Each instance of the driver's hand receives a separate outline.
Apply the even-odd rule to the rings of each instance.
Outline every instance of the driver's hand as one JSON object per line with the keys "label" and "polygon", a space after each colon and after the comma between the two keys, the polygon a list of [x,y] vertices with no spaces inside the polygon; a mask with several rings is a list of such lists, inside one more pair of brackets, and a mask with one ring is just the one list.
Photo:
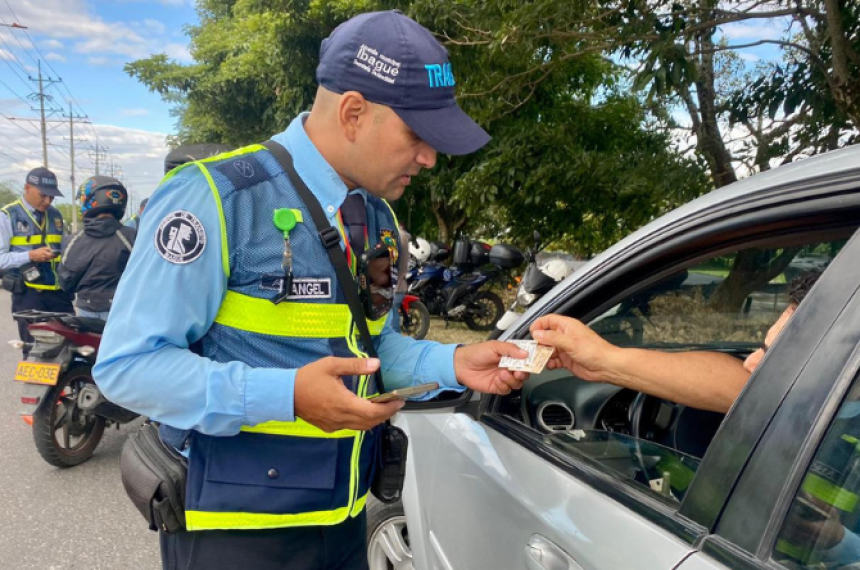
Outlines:
{"label": "driver's hand", "polygon": [[609,381],[613,359],[620,349],[609,343],[580,321],[569,317],[552,314],[539,318],[530,328],[533,338],[540,344],[553,347],[555,351],[548,363],[549,369],[565,368],[578,377],[590,381]]}

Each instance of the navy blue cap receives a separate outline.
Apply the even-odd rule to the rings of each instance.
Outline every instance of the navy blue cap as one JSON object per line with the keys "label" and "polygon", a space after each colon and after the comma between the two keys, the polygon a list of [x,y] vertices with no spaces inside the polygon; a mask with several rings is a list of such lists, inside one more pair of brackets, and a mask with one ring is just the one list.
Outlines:
{"label": "navy blue cap", "polygon": [[51,171],[43,167],[38,167],[29,172],[25,180],[26,184],[37,187],[42,194],[48,196],[59,197],[63,196],[58,187],[58,183],[56,175]]}
{"label": "navy blue cap", "polygon": [[316,75],[318,83],[327,90],[337,93],[357,91],[370,101],[390,107],[419,137],[440,153],[462,155],[477,151],[490,140],[490,136],[457,105],[455,98],[455,81],[447,51],[428,30],[397,10],[361,14],[341,24],[322,42]]}

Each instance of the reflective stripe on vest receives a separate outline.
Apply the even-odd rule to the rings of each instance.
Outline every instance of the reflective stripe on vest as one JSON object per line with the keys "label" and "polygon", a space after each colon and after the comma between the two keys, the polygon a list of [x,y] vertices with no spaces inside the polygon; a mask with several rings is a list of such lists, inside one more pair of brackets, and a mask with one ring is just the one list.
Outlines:
{"label": "reflective stripe on vest", "polygon": [[[59,246],[62,242],[62,229],[58,229],[59,233],[48,233],[57,231],[55,223],[62,219],[58,211],[52,208],[43,213],[43,222],[39,224],[31,212],[24,206],[23,202],[19,199],[1,209],[11,218],[13,234],[9,241],[9,246],[14,251],[27,251],[53,245]],[[49,270],[53,277],[54,284],[24,281],[27,287],[35,290],[48,291],[56,291],[61,289],[57,272],[57,268],[62,258],[58,256],[48,261],[35,264],[43,275]],[[13,209],[18,219],[25,215],[28,220],[29,227],[38,232],[30,235],[20,235],[18,225],[13,222]],[[52,248],[55,252],[59,253],[59,248]],[[54,211],[59,217],[51,216]]]}
{"label": "reflective stripe on vest", "polygon": [[292,514],[269,514],[234,512],[220,512],[186,511],[186,526],[189,531],[230,528],[247,530],[310,526],[326,526],[338,524],[349,516],[356,517],[364,510],[368,495],[366,494],[355,502],[351,510],[347,506],[327,511]]}
{"label": "reflective stripe on vest", "polygon": [[10,245],[18,245],[22,246],[31,245],[58,244],[62,243],[62,236],[54,235],[47,235],[43,242],[43,235],[33,235],[31,236],[22,236],[12,237],[10,240]]}
{"label": "reflective stripe on vest", "polygon": [[[256,426],[242,426],[243,437],[270,437],[300,438],[313,446],[337,440],[342,447],[337,458],[337,465],[345,477],[348,468],[349,484],[344,479],[337,487],[339,499],[329,510],[316,509],[309,512],[293,512],[301,508],[282,507],[284,514],[265,512],[245,512],[245,505],[237,502],[231,511],[210,510],[209,505],[217,504],[217,497],[196,499],[186,512],[186,526],[191,531],[219,529],[263,529],[337,524],[362,513],[367,499],[366,484],[363,478],[368,458],[373,456],[372,442],[368,440],[367,431],[343,430],[327,433],[297,417],[293,422],[270,421]],[[316,303],[288,302],[275,305],[267,298],[247,295],[228,288],[214,322],[242,334],[309,340],[345,340],[348,351],[358,357],[368,357],[360,348],[357,333],[348,305],[328,302]],[[221,194],[206,163],[267,150],[260,145],[253,145],[227,154],[184,165],[168,174],[166,180],[185,168],[196,166],[207,180],[220,217],[221,252],[223,272],[229,283],[231,271],[227,227]],[[366,397],[371,380],[366,376],[359,376],[355,390],[358,397]],[[385,319],[367,322],[372,335],[377,337],[383,330]],[[295,457],[295,468],[301,471],[304,455],[300,454]],[[207,489],[205,479],[198,491]],[[333,280],[332,288],[341,286]],[[207,454],[206,461],[213,461]]]}
{"label": "reflective stripe on vest", "polygon": [[[275,305],[270,300],[248,296],[234,291],[228,291],[216,317],[214,322],[236,329],[254,333],[295,338],[342,338],[348,336],[352,318],[348,305],[286,302]],[[371,334],[375,336],[380,334],[385,322],[384,318],[377,321],[367,321]]]}

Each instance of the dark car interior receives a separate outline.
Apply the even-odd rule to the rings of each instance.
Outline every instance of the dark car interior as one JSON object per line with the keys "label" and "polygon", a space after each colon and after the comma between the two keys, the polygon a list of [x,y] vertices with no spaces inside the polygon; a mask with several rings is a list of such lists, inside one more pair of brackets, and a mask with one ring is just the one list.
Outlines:
{"label": "dark car interior", "polygon": [[[790,247],[757,248],[721,255],[677,271],[664,278],[609,303],[604,312],[587,321],[590,328],[615,346],[672,351],[708,350],[730,354],[742,361],[760,346],[768,330],[787,305],[790,280],[800,274],[824,270],[845,242],[842,237]],[[542,440],[558,451],[590,459],[673,500],[680,500],[725,415],[719,413],[700,410],[610,384],[584,381],[563,368],[533,375],[520,391],[498,401],[497,411],[544,435]]]}

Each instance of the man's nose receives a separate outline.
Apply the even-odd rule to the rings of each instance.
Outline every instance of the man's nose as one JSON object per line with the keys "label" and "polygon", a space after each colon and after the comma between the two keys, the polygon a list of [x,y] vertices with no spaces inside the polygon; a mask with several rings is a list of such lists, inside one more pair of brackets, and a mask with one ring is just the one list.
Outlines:
{"label": "man's nose", "polygon": [[437,152],[426,143],[422,143],[416,161],[422,168],[431,169],[435,166],[437,159]]}

